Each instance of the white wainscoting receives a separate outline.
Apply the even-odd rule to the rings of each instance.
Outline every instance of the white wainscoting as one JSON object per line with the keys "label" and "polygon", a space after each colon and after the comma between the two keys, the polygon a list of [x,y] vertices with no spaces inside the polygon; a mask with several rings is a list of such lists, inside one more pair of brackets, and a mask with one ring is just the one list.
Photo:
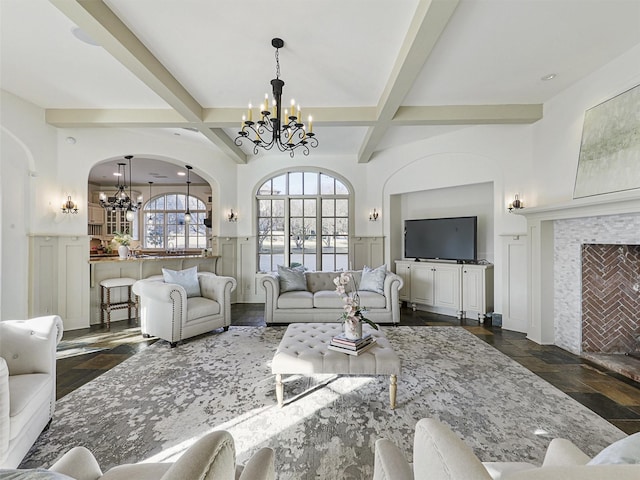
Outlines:
{"label": "white wainscoting", "polygon": [[30,277],[31,295],[29,299],[29,317],[56,314],[60,315],[63,321],[65,330],[89,327],[89,236],[81,236],[32,235],[30,239]]}

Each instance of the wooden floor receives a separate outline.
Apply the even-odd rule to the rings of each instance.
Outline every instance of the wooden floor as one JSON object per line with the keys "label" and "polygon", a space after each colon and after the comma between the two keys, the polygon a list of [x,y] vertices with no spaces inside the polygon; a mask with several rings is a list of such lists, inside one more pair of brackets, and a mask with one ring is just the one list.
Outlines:
{"label": "wooden floor", "polygon": [[[449,325],[462,326],[481,339],[485,341],[629,434],[640,432],[640,384],[554,346],[542,346],[526,339],[524,334],[509,331],[472,321],[460,321],[452,317],[402,309],[400,325],[422,326],[431,325],[445,326]],[[136,321],[113,322],[110,330],[97,324],[90,328],[66,332],[58,349],[57,376],[57,397],[61,397],[93,379],[156,341],[156,339],[143,339]],[[237,304],[232,307],[233,325],[255,326],[264,325],[263,304]]]}

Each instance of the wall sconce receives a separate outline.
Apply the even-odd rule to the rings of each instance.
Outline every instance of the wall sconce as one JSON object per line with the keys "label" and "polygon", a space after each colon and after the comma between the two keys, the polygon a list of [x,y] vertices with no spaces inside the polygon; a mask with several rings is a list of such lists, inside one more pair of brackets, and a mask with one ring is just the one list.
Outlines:
{"label": "wall sconce", "polygon": [[67,201],[62,204],[62,212],[66,214],[77,214],[78,212],[78,208],[76,203],[75,203],[71,200],[71,196],[68,196]]}
{"label": "wall sconce", "polygon": [[369,217],[369,221],[377,221],[379,216],[379,213],[374,207],[373,211],[370,212]]}
{"label": "wall sconce", "polygon": [[237,222],[238,218],[238,214],[233,212],[232,208],[228,214],[227,213],[227,218],[228,222]]}
{"label": "wall sconce", "polygon": [[523,201],[519,199],[519,194],[515,194],[514,199],[508,206],[508,211],[511,212],[515,209],[516,210],[523,209],[524,207],[524,203]]}

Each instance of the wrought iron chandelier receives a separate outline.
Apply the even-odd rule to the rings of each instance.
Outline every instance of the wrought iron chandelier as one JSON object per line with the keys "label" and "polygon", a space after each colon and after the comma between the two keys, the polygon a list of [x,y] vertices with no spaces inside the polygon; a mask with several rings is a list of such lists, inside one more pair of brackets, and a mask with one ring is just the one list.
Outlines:
{"label": "wrought iron chandelier", "polygon": [[[135,212],[142,206],[142,199],[140,195],[135,203],[131,198],[132,193],[131,182],[131,163],[132,155],[128,155],[124,157],[129,163],[129,195],[126,191],[126,163],[118,163],[118,180],[116,186],[116,193],[112,196],[107,196],[104,192],[100,192],[99,197],[100,205],[107,210],[116,211],[126,211],[125,217],[127,221],[133,221],[135,217]],[[120,181],[121,176],[123,180],[121,184]]]}
{"label": "wrought iron chandelier", "polygon": [[271,80],[273,95],[271,111],[269,107],[268,94],[265,94],[265,101],[260,107],[257,122],[253,121],[252,106],[250,103],[247,115],[242,117],[241,130],[235,140],[236,146],[241,146],[245,138],[254,144],[253,154],[257,154],[259,147],[270,151],[275,145],[281,152],[288,152],[293,159],[295,150],[301,149],[304,155],[309,155],[309,147],[314,148],[318,147],[318,141],[313,133],[311,116],[308,117],[308,128],[302,121],[300,106],[291,101],[291,110],[282,109],[282,91],[285,83],[280,78],[279,49],[284,46],[284,41],[279,38],[273,38],[271,44],[275,48],[276,70],[276,78]]}

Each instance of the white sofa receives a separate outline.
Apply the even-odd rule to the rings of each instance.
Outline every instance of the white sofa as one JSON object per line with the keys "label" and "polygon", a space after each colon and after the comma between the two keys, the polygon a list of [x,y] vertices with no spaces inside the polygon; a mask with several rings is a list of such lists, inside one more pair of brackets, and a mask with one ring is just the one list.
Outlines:
{"label": "white sofa", "polygon": [[56,399],[56,347],[63,335],[63,323],[59,316],[53,315],[24,320],[12,320],[0,321],[0,468],[16,468],[28,451],[52,418]]}
{"label": "white sofa", "polygon": [[[334,322],[338,320],[343,312],[344,302],[336,292],[336,286],[333,281],[342,272],[303,272],[306,279],[306,290],[290,291],[281,293],[279,274],[271,273],[262,277],[260,281],[266,292],[264,317],[267,325],[282,323],[309,322]],[[387,271],[384,279],[383,294],[367,291],[359,290],[360,304],[367,309],[366,317],[377,324],[398,324],[400,319],[400,312],[399,291],[403,285],[403,281],[401,277],[391,272]],[[360,285],[362,270],[353,272],[357,284]]]}
{"label": "white sofa", "polygon": [[197,277],[200,288],[200,295],[188,297],[185,288],[181,285],[173,283],[165,283],[162,275],[156,275],[136,282],[133,286],[133,291],[139,298],[141,333],[145,336],[154,336],[168,341],[173,349],[178,341],[193,337],[220,328],[228,329],[231,323],[231,293],[236,287],[236,281],[233,277],[219,276],[209,272],[198,272]]}
{"label": "white sofa", "polygon": [[410,464],[399,449],[387,439],[378,439],[375,444],[374,480],[419,480],[436,479],[459,480],[608,480],[640,480],[640,464],[614,464],[586,465],[591,459],[567,439],[552,439],[541,467],[525,462],[481,462],[472,451],[449,427],[434,419],[421,419],[416,426],[413,451],[414,464]]}

